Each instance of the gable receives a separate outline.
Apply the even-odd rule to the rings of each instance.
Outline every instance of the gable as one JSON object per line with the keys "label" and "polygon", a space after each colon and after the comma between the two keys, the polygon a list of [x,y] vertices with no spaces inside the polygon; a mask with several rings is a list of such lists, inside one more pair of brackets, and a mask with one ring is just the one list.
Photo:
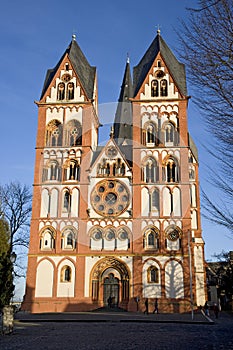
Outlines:
{"label": "gable", "polygon": [[73,67],[68,55],[65,55],[59,67],[57,67],[56,71],[46,90],[44,90],[42,100],[47,103],[62,102],[73,102],[71,101],[80,102],[88,101],[88,97],[77,74]]}
{"label": "gable", "polygon": [[186,82],[185,69],[184,65],[179,62],[174,55],[170,49],[162,38],[159,30],[157,35],[144,55],[138,65],[134,67],[133,81],[134,89],[134,97],[138,96],[139,91],[141,88],[158,55],[162,58],[164,64],[167,68],[169,72],[171,77],[172,77],[177,88],[183,96],[187,96]]}
{"label": "gable", "polygon": [[76,42],[75,37],[73,39],[65,52],[58,63],[55,68],[48,70],[46,76],[43,88],[42,90],[41,99],[43,99],[46,92],[51,85],[59,74],[59,70],[63,70],[64,68],[65,59],[69,61],[70,67],[71,65],[73,70],[74,74],[79,81],[79,83],[83,90],[83,92],[86,96],[86,98],[90,100],[94,98],[96,87],[96,67],[90,66],[85,56]]}
{"label": "gable", "polygon": [[182,96],[181,92],[174,79],[168,67],[161,54],[159,52],[146,75],[144,80],[135,97],[136,99],[153,100],[164,98],[164,97],[169,98],[181,98]]}
{"label": "gable", "polygon": [[131,171],[128,163],[120,149],[116,144],[115,141],[111,138],[104,147],[98,147],[96,152],[93,154],[93,158],[91,167],[90,176],[97,176],[101,177],[112,176],[131,176]]}

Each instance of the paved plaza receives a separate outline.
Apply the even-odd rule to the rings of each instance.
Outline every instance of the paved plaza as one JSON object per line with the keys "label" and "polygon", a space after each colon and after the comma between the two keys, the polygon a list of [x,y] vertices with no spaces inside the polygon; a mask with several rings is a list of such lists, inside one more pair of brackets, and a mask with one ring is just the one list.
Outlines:
{"label": "paved plaza", "polygon": [[20,313],[16,315],[14,331],[11,335],[0,335],[0,350],[14,350],[18,349],[31,350],[52,350],[68,349],[89,350],[94,349],[109,350],[122,349],[127,350],[160,349],[169,350],[176,349],[180,350],[185,349],[194,349],[233,350],[233,334],[232,330],[233,322],[233,315],[228,313],[221,312],[219,319],[215,320],[212,314],[210,316],[215,322],[205,318],[200,312],[194,314],[193,321],[190,314],[154,314],[145,315],[141,313],[91,312],[90,313],[54,314],[39,314],[35,315]]}

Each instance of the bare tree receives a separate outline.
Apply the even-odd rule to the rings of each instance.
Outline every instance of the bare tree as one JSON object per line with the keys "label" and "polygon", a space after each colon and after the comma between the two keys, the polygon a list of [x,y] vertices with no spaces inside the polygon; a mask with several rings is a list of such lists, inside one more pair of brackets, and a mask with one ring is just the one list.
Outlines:
{"label": "bare tree", "polygon": [[28,247],[29,239],[29,227],[31,211],[31,191],[26,185],[22,185],[18,182],[11,182],[11,183],[0,187],[0,216],[3,216],[7,222],[9,226],[10,238],[10,250],[17,246],[21,246]]}
{"label": "bare tree", "polygon": [[[214,156],[213,161],[215,165],[213,173],[210,177],[215,188],[219,188],[222,194],[222,201],[218,202],[212,200],[205,192],[203,197],[207,217],[214,222],[224,226],[232,232],[233,228],[233,214],[232,210],[233,198],[233,193],[232,189],[233,181],[232,175],[233,171],[233,61],[233,4],[232,0],[199,0],[197,9],[188,9],[189,16],[187,21],[182,21],[182,31],[178,34],[181,44],[181,58],[186,64],[194,100],[200,109],[206,123],[211,134],[215,138],[214,145],[210,152]],[[216,171],[217,165],[220,171]]]}

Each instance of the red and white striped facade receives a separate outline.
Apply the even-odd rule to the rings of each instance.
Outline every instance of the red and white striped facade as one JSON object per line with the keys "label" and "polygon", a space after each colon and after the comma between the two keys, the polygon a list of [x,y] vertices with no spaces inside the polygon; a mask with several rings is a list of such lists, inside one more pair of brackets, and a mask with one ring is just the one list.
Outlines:
{"label": "red and white striped facade", "polygon": [[[150,63],[145,70],[140,62],[135,71],[136,86],[134,81],[132,85],[132,94],[125,96],[131,83],[129,62],[126,67],[122,102],[130,106],[130,123],[123,127],[130,128],[128,140],[120,130],[116,140],[115,124],[108,142],[104,147],[98,147],[98,131],[100,124],[98,115],[97,84],[95,69],[89,65],[74,38],[56,67],[48,72],[41,98],[38,102],[38,131],[37,135],[33,203],[26,288],[23,309],[32,312],[60,312],[93,310],[108,305],[111,296],[111,304],[131,311],[144,310],[144,299],[149,298],[149,308],[153,308],[155,298],[158,298],[160,311],[181,312],[190,310],[192,293],[194,305],[203,305],[206,299],[205,280],[204,245],[201,228],[197,151],[188,131],[187,118],[188,96],[182,87],[183,81],[179,76],[179,68],[171,66],[175,61],[158,32],[156,50],[151,46],[143,59]],[[121,115],[117,121],[121,123],[124,119]]]}

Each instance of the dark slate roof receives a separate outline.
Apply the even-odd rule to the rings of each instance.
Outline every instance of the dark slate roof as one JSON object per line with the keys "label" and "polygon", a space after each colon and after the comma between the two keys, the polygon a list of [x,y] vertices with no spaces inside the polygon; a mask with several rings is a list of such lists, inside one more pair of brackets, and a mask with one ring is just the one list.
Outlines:
{"label": "dark slate roof", "polygon": [[91,165],[90,164],[91,168],[102,151],[105,147],[106,146],[97,146],[96,150],[93,152],[93,156],[92,158]]}
{"label": "dark slate roof", "polygon": [[194,141],[191,136],[192,135],[188,134],[188,138],[189,146],[192,152],[194,157],[195,157],[195,158],[198,163],[198,151]]}
{"label": "dark slate roof", "polygon": [[68,54],[69,57],[77,75],[89,99],[92,99],[93,97],[94,84],[96,71],[96,67],[90,66],[87,60],[75,39],[73,39],[64,53],[55,68],[48,70],[46,76],[44,84],[42,91],[41,98],[42,98],[52,80],[56,73],[65,55]]}
{"label": "dark slate roof", "polygon": [[130,65],[128,61],[127,61],[124,74],[123,81],[121,86],[120,95],[118,101],[117,109],[116,111],[114,125],[114,138],[117,144],[121,144],[125,140],[132,140],[132,107],[131,103],[129,99],[133,97],[133,88],[130,70]]}
{"label": "dark slate roof", "polygon": [[186,77],[184,64],[180,63],[176,58],[159,33],[158,33],[148,49],[141,60],[138,65],[134,67],[133,73],[134,93],[134,97],[137,94],[147,75],[155,59],[160,51],[162,57],[166,64],[175,82],[183,95],[187,97]]}

